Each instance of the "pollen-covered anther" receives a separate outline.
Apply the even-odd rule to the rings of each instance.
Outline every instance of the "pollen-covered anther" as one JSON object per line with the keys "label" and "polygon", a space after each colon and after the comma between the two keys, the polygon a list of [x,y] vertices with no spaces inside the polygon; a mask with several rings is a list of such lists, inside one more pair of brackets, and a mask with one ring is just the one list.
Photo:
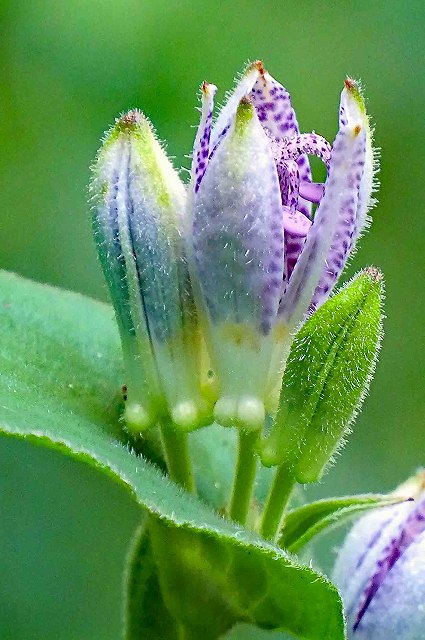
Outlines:
{"label": "pollen-covered anther", "polygon": [[217,422],[225,426],[236,426],[248,430],[254,430],[261,429],[264,423],[265,417],[265,409],[262,400],[253,396],[246,395],[241,397],[231,396],[222,396],[217,402],[214,409],[214,417]]}

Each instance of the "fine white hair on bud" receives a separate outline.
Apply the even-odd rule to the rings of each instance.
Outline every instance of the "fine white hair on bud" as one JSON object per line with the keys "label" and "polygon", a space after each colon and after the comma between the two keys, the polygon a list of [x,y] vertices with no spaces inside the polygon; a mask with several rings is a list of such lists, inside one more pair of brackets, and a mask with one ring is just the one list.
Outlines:
{"label": "fine white hair on bud", "polygon": [[100,257],[119,324],[128,379],[126,383],[128,396],[125,417],[129,428],[137,432],[154,425],[159,417],[167,414],[176,427],[190,430],[209,420],[208,404],[201,394],[198,361],[198,344],[200,337],[182,235],[187,192],[156,138],[149,121],[139,112],[134,109],[118,119],[106,136],[94,167],[91,187],[95,233]]}

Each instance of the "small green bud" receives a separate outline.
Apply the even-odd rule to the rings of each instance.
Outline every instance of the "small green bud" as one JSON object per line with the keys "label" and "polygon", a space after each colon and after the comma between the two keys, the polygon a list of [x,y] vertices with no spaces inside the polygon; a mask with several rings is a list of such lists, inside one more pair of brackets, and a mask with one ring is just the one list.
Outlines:
{"label": "small green bud", "polygon": [[290,469],[294,479],[300,483],[313,482],[318,480],[335,452],[344,442],[344,437],[366,394],[374,367],[381,337],[382,274],[375,268],[371,267],[362,272],[338,293],[315,312],[298,332],[293,342],[283,380],[278,411],[270,433],[263,443],[261,455],[263,464],[270,466],[283,464]]}
{"label": "small green bud", "polygon": [[94,231],[99,255],[114,306],[119,327],[126,370],[127,402],[124,416],[129,429],[137,433],[155,425],[159,418],[169,418],[176,427],[189,431],[211,421],[211,404],[202,395],[200,368],[200,347],[201,335],[194,303],[183,239],[186,209],[186,190],[157,139],[149,122],[138,110],[132,110],[118,119],[106,136],[94,166],[91,186]]}

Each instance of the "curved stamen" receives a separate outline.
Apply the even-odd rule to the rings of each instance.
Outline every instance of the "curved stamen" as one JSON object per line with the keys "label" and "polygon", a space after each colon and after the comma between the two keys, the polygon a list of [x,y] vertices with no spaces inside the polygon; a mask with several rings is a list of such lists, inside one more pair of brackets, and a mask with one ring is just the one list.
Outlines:
{"label": "curved stamen", "polygon": [[296,161],[303,154],[308,154],[317,156],[323,161],[327,169],[329,169],[329,163],[331,155],[331,146],[326,139],[321,136],[314,133],[307,134],[302,134],[296,137],[287,140],[283,150],[283,158],[291,158]]}
{"label": "curved stamen", "polygon": [[291,212],[284,206],[283,211],[284,239],[286,272],[287,278],[284,284],[285,290],[296,263],[303,249],[306,238],[312,223],[304,214],[297,210]]}
{"label": "curved stamen", "polygon": [[297,162],[292,159],[281,160],[277,166],[277,168],[282,197],[283,207],[283,221],[284,231],[285,257],[287,281],[291,274],[298,258],[303,248],[306,237],[311,225],[309,218],[302,212],[298,210],[300,178],[299,168]]}
{"label": "curved stamen", "polygon": [[281,190],[282,200],[283,205],[288,207],[291,212],[295,212],[298,202],[300,178],[298,166],[295,160],[290,159],[280,160],[277,166],[277,170],[279,178],[279,182]]}
{"label": "curved stamen", "polygon": [[313,203],[318,204],[323,196],[324,192],[324,184],[305,181],[301,181],[299,187],[299,194],[305,199]]}

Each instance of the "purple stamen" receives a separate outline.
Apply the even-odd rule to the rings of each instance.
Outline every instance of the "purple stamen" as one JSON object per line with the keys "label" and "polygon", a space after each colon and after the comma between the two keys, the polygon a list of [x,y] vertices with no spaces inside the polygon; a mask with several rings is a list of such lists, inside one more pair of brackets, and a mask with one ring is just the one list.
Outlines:
{"label": "purple stamen", "polygon": [[287,207],[283,207],[283,216],[285,255],[287,280],[289,280],[298,258],[302,251],[307,234],[312,224],[310,220],[298,210],[290,211]]}
{"label": "purple stamen", "polygon": [[283,205],[288,207],[291,212],[295,212],[298,201],[300,177],[297,163],[291,159],[287,159],[284,161],[280,161],[277,168],[281,190],[282,200]]}
{"label": "purple stamen", "polygon": [[283,157],[297,160],[303,154],[317,155],[322,160],[328,169],[331,155],[331,145],[321,136],[314,133],[310,133],[308,134],[301,134],[293,138],[288,139],[283,149]]}
{"label": "purple stamen", "polygon": [[324,184],[304,181],[301,181],[299,185],[299,194],[305,199],[313,203],[318,204],[323,196],[324,192]]}
{"label": "purple stamen", "polygon": [[277,148],[277,167],[283,207],[283,222],[285,233],[285,254],[287,283],[304,246],[306,236],[311,227],[310,212],[310,206],[303,206],[303,203],[310,202],[319,203],[324,193],[324,185],[301,179],[301,173],[305,174],[299,164],[307,153],[316,155],[321,158],[328,168],[330,155],[330,146],[324,138],[315,134],[301,134],[288,139],[280,140],[273,139],[273,143]]}

